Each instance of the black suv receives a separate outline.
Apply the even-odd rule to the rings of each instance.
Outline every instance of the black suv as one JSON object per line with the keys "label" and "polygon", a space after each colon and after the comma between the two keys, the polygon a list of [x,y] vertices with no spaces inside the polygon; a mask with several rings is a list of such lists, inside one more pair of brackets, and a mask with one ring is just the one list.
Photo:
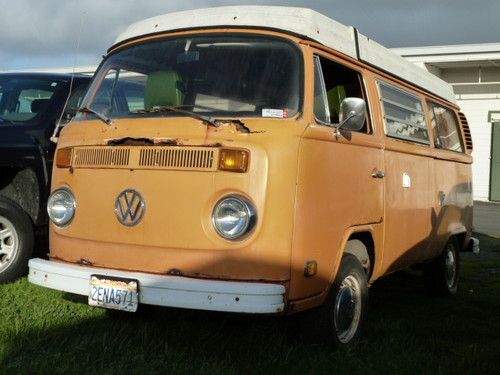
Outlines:
{"label": "black suv", "polygon": [[0,283],[12,281],[26,273],[28,261],[33,252],[35,240],[39,241],[36,248],[43,248],[47,238],[46,233],[48,218],[46,211],[46,204],[50,189],[50,181],[55,144],[49,141],[59,120],[63,124],[72,118],[85,92],[91,77],[82,75],[61,74],[35,73],[7,73],[0,75]]}

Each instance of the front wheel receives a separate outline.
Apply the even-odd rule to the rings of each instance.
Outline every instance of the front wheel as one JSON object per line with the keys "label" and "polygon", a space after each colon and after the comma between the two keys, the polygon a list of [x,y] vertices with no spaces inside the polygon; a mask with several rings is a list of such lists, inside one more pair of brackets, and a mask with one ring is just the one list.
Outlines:
{"label": "front wheel", "polygon": [[424,267],[424,272],[426,279],[427,288],[430,294],[440,296],[448,296],[456,293],[458,288],[460,263],[458,245],[457,239],[453,236],[447,243],[440,256],[433,260]]}
{"label": "front wheel", "polygon": [[0,283],[11,282],[22,276],[27,271],[28,263],[32,253],[34,240],[33,227],[28,216],[21,207],[5,198],[0,197]]}
{"label": "front wheel", "polygon": [[349,347],[355,344],[361,337],[367,310],[368,296],[368,286],[366,273],[358,259],[353,254],[344,254],[338,273],[329,294],[323,305],[318,308],[304,313],[301,320],[301,329],[303,338],[306,342],[328,344],[332,344],[339,347]]}

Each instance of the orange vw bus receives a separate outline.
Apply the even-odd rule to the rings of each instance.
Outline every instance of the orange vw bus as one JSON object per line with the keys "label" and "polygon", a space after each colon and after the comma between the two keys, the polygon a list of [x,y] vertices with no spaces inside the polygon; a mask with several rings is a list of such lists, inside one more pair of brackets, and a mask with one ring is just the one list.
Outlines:
{"label": "orange vw bus", "polygon": [[460,250],[478,250],[478,240],[471,240],[472,197],[471,186],[472,142],[465,117],[458,110],[451,87],[364,36],[310,9],[250,6],[213,8],[164,15],[133,24],[115,41],[98,70],[76,118],[63,129],[59,138],[48,209],[51,220],[49,260],[35,259],[30,262],[29,281],[42,286],[88,296],[89,305],[134,312],[140,304],[258,314],[302,313],[303,334],[314,340],[345,346],[358,340],[367,310],[368,286],[383,275],[414,265],[422,265],[432,292],[449,295],[457,290]]}

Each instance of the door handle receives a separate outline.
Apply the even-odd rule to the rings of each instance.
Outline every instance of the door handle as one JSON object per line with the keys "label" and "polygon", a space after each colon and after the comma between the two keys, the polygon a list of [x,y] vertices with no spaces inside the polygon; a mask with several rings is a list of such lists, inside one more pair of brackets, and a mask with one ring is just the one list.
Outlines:
{"label": "door handle", "polygon": [[371,175],[374,178],[383,178],[385,177],[385,173],[382,171],[378,170],[374,170]]}

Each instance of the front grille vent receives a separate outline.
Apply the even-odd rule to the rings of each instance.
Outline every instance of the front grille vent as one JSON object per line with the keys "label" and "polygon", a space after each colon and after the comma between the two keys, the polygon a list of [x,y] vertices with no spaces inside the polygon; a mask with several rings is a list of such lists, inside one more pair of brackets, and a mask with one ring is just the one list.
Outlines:
{"label": "front grille vent", "polygon": [[129,163],[130,153],[130,149],[122,148],[83,148],[81,149],[76,149],[73,165],[76,167],[81,166],[103,166],[107,167],[120,166],[127,166]]}
{"label": "front grille vent", "polygon": [[472,138],[469,126],[468,127],[468,122],[465,115],[461,112],[459,112],[459,115],[462,128],[464,133],[466,150],[468,154],[472,153],[473,149],[473,145]]}
{"label": "front grille vent", "polygon": [[100,147],[90,146],[74,147],[72,166],[76,168],[138,169],[190,170],[199,171],[213,171],[217,170],[217,162],[219,154],[219,149],[214,147],[186,146],[146,146],[142,147],[134,146],[104,146]]}
{"label": "front grille vent", "polygon": [[171,169],[212,169],[214,161],[214,151],[210,150],[194,148],[169,147],[171,148],[145,148],[140,150],[139,166],[144,167],[155,167]]}

